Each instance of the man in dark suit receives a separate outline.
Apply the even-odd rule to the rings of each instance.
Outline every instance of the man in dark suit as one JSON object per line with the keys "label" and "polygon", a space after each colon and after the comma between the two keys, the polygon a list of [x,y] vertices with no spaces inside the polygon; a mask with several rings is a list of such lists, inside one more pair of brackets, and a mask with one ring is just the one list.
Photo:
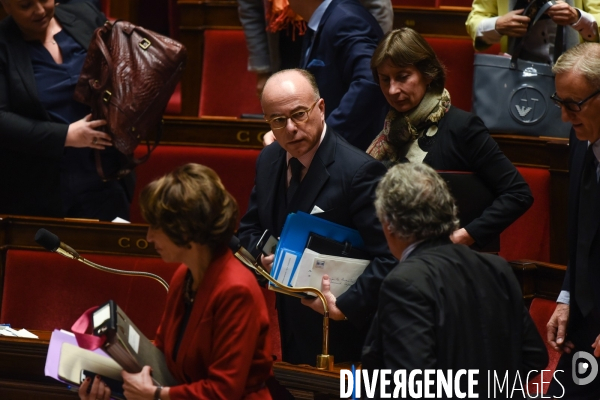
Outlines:
{"label": "man in dark suit", "polygon": [[[452,243],[448,237],[458,227],[457,208],[444,180],[427,164],[406,163],[394,166],[381,181],[377,190],[375,206],[391,252],[401,262],[387,276],[381,286],[378,309],[365,344],[362,361],[363,370],[377,369],[406,370],[407,375],[415,370],[433,370],[457,373],[459,369],[477,370],[475,394],[500,393],[498,388],[493,392],[488,392],[488,371],[495,371],[501,382],[508,375],[508,386],[498,398],[509,398],[516,378],[521,380],[516,384],[526,384],[529,371],[542,369],[547,365],[548,359],[546,348],[523,302],[520,286],[507,262],[498,256],[475,252],[466,246]],[[466,393],[466,376],[461,382],[461,391]]]}
{"label": "man in dark suit", "polygon": [[[549,343],[562,353],[556,370],[565,370],[552,383],[548,393],[558,397],[562,394],[564,385],[565,399],[598,399],[600,395],[600,377],[593,378],[593,366],[596,362],[596,374],[600,353],[600,238],[600,189],[598,183],[598,160],[600,156],[600,122],[598,115],[600,111],[600,44],[588,42],[570,49],[559,58],[553,69],[556,75],[556,93],[552,96],[555,103],[561,107],[563,120],[573,124],[570,139],[570,151],[569,224],[568,228],[569,244],[569,257],[566,275],[556,309],[547,326]],[[588,368],[579,368],[579,364],[587,364]],[[588,377],[592,377],[591,382],[585,383]]]}
{"label": "man in dark suit", "polygon": [[327,124],[346,139],[351,144],[365,151],[378,133],[382,130],[385,117],[389,107],[379,87],[375,82],[370,67],[370,61],[376,47],[384,34],[375,19],[358,0],[289,0],[290,7],[308,23],[307,32],[304,36],[300,67],[308,70],[314,75],[320,92],[328,107],[325,113]]}
{"label": "man in dark suit", "polygon": [[[276,142],[264,148],[257,161],[255,184],[251,196],[247,213],[242,218],[238,233],[242,245],[253,251],[264,230],[269,229],[273,236],[279,237],[288,213],[300,211],[311,213],[326,220],[358,230],[373,261],[367,267],[354,285],[336,299],[330,299],[330,353],[334,355],[336,361],[358,361],[368,325],[376,309],[380,283],[395,262],[389,253],[373,205],[375,186],[386,170],[382,164],[349,144],[325,123],[325,104],[311,74],[303,70],[287,70],[273,74],[266,83],[261,100],[264,114],[277,138]],[[322,316],[304,305],[296,298],[281,295],[277,300],[284,362],[315,364],[316,354],[321,354],[322,332]],[[261,263],[268,269],[272,268],[273,256],[261,257]],[[319,305],[305,302],[319,311]]]}

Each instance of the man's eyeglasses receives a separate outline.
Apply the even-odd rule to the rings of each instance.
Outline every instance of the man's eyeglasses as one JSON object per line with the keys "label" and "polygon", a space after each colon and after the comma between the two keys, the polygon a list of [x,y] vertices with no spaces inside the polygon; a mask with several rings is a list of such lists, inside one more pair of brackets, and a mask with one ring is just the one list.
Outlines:
{"label": "man's eyeglasses", "polygon": [[581,111],[582,105],[589,100],[595,96],[600,93],[600,89],[586,98],[578,102],[570,100],[563,100],[559,98],[555,92],[551,97],[554,102],[556,106],[560,108],[561,106],[572,112],[577,112]]}
{"label": "man's eyeglasses", "polygon": [[296,111],[289,117],[281,116],[275,117],[269,120],[266,120],[270,125],[273,130],[280,129],[284,128],[287,124],[288,117],[296,124],[304,122],[308,119],[310,113],[316,105],[320,99],[317,99],[313,105],[309,108],[305,110]]}

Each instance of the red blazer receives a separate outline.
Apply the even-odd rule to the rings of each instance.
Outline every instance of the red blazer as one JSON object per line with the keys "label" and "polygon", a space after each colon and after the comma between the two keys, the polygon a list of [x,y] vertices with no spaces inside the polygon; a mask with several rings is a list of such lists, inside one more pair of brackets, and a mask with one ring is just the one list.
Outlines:
{"label": "red blazer", "polygon": [[170,388],[170,399],[272,399],[265,385],[266,380],[272,373],[272,354],[269,333],[269,317],[264,298],[252,273],[239,263],[230,252],[227,251],[210,265],[197,291],[190,317],[175,362],[172,357],[178,331],[184,312],[183,289],[187,268],[184,264],[178,268],[172,279],[163,317],[157,332],[156,346],[164,352],[170,372],[182,384]]}

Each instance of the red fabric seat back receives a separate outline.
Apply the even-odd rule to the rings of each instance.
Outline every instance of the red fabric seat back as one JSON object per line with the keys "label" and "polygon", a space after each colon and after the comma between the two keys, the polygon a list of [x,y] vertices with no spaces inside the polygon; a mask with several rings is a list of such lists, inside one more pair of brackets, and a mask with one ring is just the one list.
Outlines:
{"label": "red fabric seat back", "polygon": [[204,36],[204,51],[201,92],[200,99],[199,116],[225,116],[240,117],[242,113],[263,114],[256,92],[256,75],[247,70],[248,53],[243,30],[206,30]]}
{"label": "red fabric seat back", "polygon": [[107,18],[110,18],[110,0],[101,0],[100,5],[101,3],[101,10]]}
{"label": "red fabric seat back", "polygon": [[524,167],[517,167],[519,171],[529,186],[534,198],[534,202],[530,209],[503,232],[500,237],[500,255],[508,260],[527,259],[546,262],[550,262],[550,174],[548,169]]}
{"label": "red fabric seat back", "polygon": [[[57,254],[44,251],[16,250],[8,250],[6,258],[3,296],[0,317],[0,323],[9,323],[16,328],[43,330],[63,329],[70,330],[71,326],[84,311],[94,306],[98,306],[111,299],[117,303],[149,339],[154,338],[164,310],[167,292],[160,283],[150,278],[115,275],[95,269],[76,261],[65,258]],[[81,254],[86,258],[101,265],[119,269],[150,272],[160,276],[169,283],[177,265],[167,264],[158,258]]]}
{"label": "red fabric seat back", "polygon": [[[225,187],[238,202],[239,212],[238,221],[246,212],[251,191],[254,185],[255,168],[256,160],[260,150],[193,146],[173,146],[163,145],[157,147],[150,157],[149,161],[139,166],[136,170],[137,181],[133,200],[131,206],[131,221],[137,223],[144,223],[139,206],[139,196],[143,188],[152,181],[170,172],[179,166],[189,163],[198,163],[211,168],[219,175]],[[139,146],[136,150],[136,158],[146,153],[146,146]]]}
{"label": "red fabric seat back", "polygon": [[534,394],[540,394],[540,385],[543,389],[542,393],[546,393],[559,359],[561,355],[550,346],[546,341],[547,334],[546,325],[553,313],[556,307],[556,302],[550,300],[539,298],[534,298],[530,306],[529,311],[535,325],[547,348],[549,359],[549,363],[544,369],[550,371],[545,371],[542,378],[541,374],[532,379],[528,384],[529,388],[529,393]]}
{"label": "red fabric seat back", "polygon": [[471,0],[438,0],[438,7],[464,7],[471,8],[472,6],[473,1]]}
{"label": "red fabric seat back", "polygon": [[428,7],[437,7],[437,4],[439,0],[393,0],[391,1],[393,6],[407,6]]}
{"label": "red fabric seat back", "polygon": [[471,104],[473,76],[474,51],[472,41],[468,39],[433,37],[427,37],[426,39],[437,55],[439,59],[446,68],[446,87],[450,93],[452,105],[467,111],[471,110]]}

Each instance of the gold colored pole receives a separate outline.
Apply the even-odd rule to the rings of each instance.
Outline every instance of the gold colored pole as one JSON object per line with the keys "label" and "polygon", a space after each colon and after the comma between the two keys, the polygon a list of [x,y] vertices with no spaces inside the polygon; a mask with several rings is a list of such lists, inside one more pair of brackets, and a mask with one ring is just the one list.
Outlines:
{"label": "gold colored pole", "polygon": [[93,268],[106,272],[120,275],[131,276],[138,276],[150,278],[155,280],[161,284],[168,292],[169,290],[169,286],[167,282],[161,277],[155,274],[147,272],[137,271],[133,271],[121,270],[103,266],[90,261],[82,257],[76,257],[72,255],[60,248],[57,248],[56,252],[64,256],[78,261]]}
{"label": "gold colored pole", "polygon": [[328,355],[329,321],[329,313],[326,299],[321,291],[312,287],[291,287],[283,284],[274,279],[272,276],[259,265],[253,263],[238,251],[237,250],[234,254],[237,259],[245,265],[250,268],[276,286],[273,290],[284,294],[296,297],[304,298],[295,293],[309,292],[315,294],[321,300],[324,309],[323,328],[322,354],[317,356],[317,369],[333,370],[334,360],[333,355]]}

